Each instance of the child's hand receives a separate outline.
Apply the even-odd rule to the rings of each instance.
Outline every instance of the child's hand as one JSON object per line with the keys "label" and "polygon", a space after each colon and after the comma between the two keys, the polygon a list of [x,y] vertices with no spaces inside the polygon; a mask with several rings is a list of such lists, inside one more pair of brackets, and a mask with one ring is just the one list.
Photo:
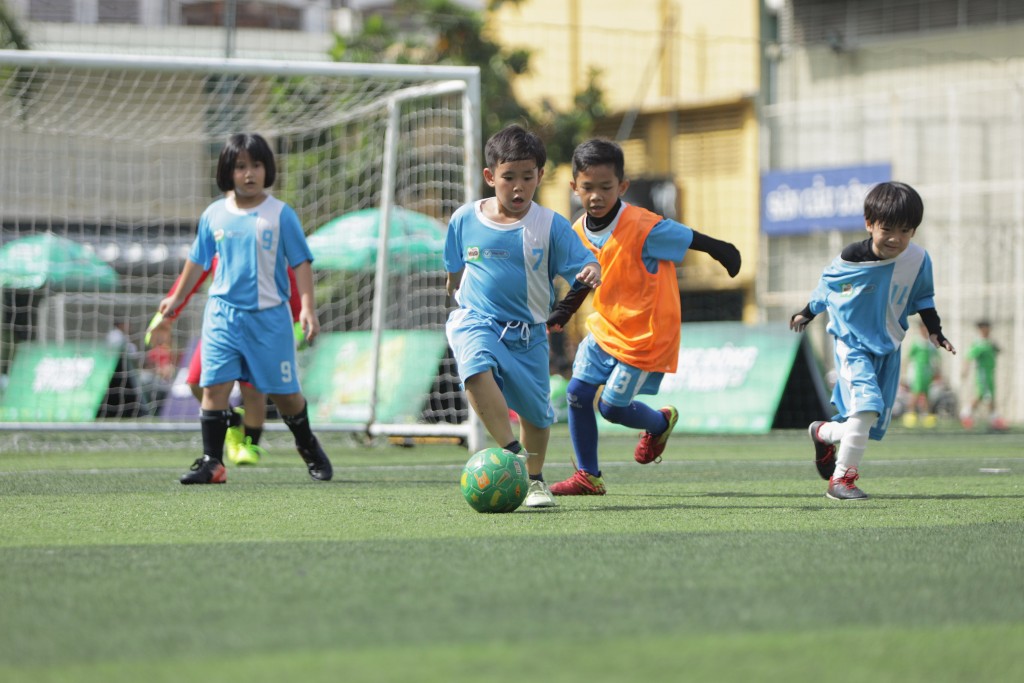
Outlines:
{"label": "child's hand", "polygon": [[791,316],[789,325],[790,329],[796,332],[803,332],[812,319],[804,316],[800,313],[798,313]]}
{"label": "child's hand", "polygon": [[156,316],[160,316],[161,318],[174,319],[174,312],[181,304],[178,297],[174,295],[167,297],[161,301],[158,307],[157,313],[152,320],[156,320]]}
{"label": "child's hand", "polygon": [[948,339],[946,339],[942,334],[930,334],[929,338],[931,342],[935,347],[944,349],[949,352],[955,355],[956,354],[956,350]]}
{"label": "child's hand", "polygon": [[576,280],[594,289],[601,284],[601,268],[599,264],[593,263],[588,263],[583,268],[576,276]]}
{"label": "child's hand", "polygon": [[724,267],[731,278],[735,278],[740,270],[742,262],[741,254],[735,246],[726,242],[722,248],[711,254]]}
{"label": "child's hand", "polygon": [[316,314],[304,307],[300,312],[298,321],[304,334],[305,338],[309,345],[312,345],[315,339],[319,335],[320,329],[320,325]]}

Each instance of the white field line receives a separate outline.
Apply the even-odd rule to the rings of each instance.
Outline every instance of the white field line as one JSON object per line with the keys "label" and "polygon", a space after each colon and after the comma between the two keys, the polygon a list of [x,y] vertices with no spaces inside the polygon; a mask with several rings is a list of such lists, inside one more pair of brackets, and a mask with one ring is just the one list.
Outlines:
{"label": "white field line", "polygon": [[[919,465],[943,463],[969,463],[979,465],[979,471],[998,469],[1002,474],[1011,472],[1005,465],[1019,465],[1024,469],[1024,457],[1008,457],[990,458],[946,458],[924,459],[893,459],[871,460],[870,465]],[[164,472],[182,472],[185,466],[178,468],[102,468],[74,469],[43,469],[8,471],[0,471],[0,476],[30,475],[35,476],[52,476],[64,474],[83,475],[138,474]],[[334,466],[334,472],[361,472],[430,471],[434,470],[449,471],[462,470],[463,464],[435,464],[413,465],[406,464],[382,465]],[[762,460],[758,461],[741,461],[745,467],[773,468],[806,468],[810,462],[791,460]],[[657,467],[711,466],[723,460],[681,460],[661,462]],[[602,469],[613,469],[636,466],[632,462],[618,461],[602,464]],[[233,468],[255,473],[268,473],[283,468],[255,467]],[[544,468],[571,469],[573,464],[547,460]],[[1005,466],[998,468],[988,468],[983,466],[996,464]],[[296,463],[295,469],[301,469],[301,464]]]}

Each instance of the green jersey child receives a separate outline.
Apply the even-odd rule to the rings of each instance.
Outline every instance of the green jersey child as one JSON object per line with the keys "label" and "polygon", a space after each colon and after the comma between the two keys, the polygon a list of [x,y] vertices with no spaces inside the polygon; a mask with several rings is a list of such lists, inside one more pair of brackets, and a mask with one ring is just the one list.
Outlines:
{"label": "green jersey child", "polygon": [[938,349],[930,342],[928,329],[922,322],[920,328],[921,335],[908,345],[908,359],[906,380],[911,393],[911,403],[903,416],[903,424],[910,429],[922,423],[925,427],[935,427],[938,420],[931,410],[930,399],[931,386],[937,377]]}
{"label": "green jersey child", "polygon": [[983,405],[987,412],[991,429],[1002,430],[1006,428],[1005,422],[997,413],[995,403],[995,378],[996,358],[1001,349],[990,339],[991,323],[985,319],[977,322],[979,338],[974,341],[968,350],[966,358],[970,363],[964,366],[964,378],[973,364],[975,372],[975,392],[970,405],[961,415],[961,421],[964,427],[968,429],[973,428],[976,413]]}

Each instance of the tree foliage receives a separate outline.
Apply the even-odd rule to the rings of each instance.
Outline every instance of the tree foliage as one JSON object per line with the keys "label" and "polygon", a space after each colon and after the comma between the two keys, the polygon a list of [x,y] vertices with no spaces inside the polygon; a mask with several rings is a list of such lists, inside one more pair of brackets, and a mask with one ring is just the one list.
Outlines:
{"label": "tree foliage", "polygon": [[0,0],[0,49],[11,49],[26,50],[30,48],[27,34],[23,31],[4,0]]}
{"label": "tree foliage", "polygon": [[[560,111],[547,101],[537,110],[531,110],[513,95],[514,78],[529,73],[532,54],[527,49],[500,45],[488,37],[483,14],[448,0],[397,0],[391,12],[368,16],[359,34],[349,37],[337,36],[331,55],[337,61],[479,66],[481,75],[481,105],[482,131],[484,139],[508,124],[517,122],[532,127],[546,142],[550,161],[556,164],[567,162],[575,145],[593,133],[594,121],[605,113],[603,94],[598,84],[598,72],[592,72],[586,89],[574,95],[574,107],[569,111]],[[507,3],[515,3],[520,0],[491,0],[488,5],[490,12]]]}

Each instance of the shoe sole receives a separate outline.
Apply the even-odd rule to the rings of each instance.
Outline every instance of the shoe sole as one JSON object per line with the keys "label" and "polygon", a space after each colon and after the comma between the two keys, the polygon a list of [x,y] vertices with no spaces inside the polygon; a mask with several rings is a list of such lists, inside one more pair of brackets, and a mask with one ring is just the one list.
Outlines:
{"label": "shoe sole", "polygon": [[853,497],[849,498],[843,497],[839,497],[835,496],[828,492],[824,495],[831,500],[844,501],[857,501],[868,500],[869,496],[866,494],[860,497]]}
{"label": "shoe sole", "polygon": [[577,489],[570,491],[557,491],[552,487],[551,492],[553,496],[602,496],[606,494],[606,491],[593,491],[585,489]]}
{"label": "shoe sole", "polygon": [[226,484],[227,480],[226,473],[222,478],[218,480],[212,479],[209,481],[193,481],[179,480],[182,485],[198,485],[221,484]]}

